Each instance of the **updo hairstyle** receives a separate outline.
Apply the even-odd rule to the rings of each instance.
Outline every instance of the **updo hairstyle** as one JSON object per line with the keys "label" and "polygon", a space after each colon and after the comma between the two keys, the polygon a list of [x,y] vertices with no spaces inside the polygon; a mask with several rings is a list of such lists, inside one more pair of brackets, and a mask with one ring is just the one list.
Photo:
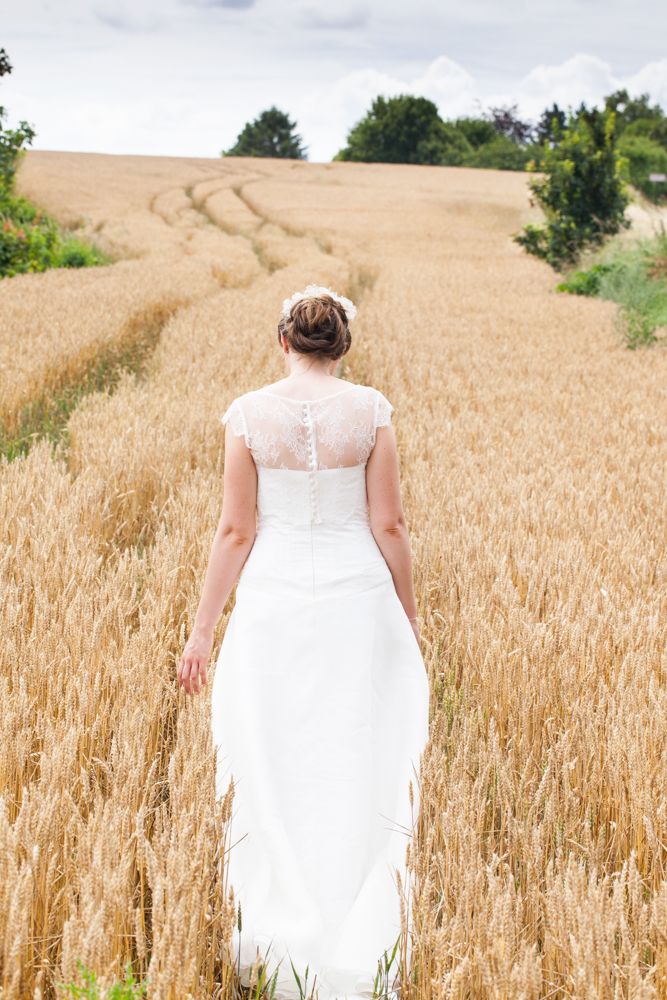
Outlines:
{"label": "updo hairstyle", "polygon": [[300,299],[291,308],[289,315],[281,317],[278,327],[278,338],[284,336],[290,349],[301,355],[316,355],[331,360],[337,360],[349,351],[351,344],[351,336],[346,314],[343,306],[328,295]]}

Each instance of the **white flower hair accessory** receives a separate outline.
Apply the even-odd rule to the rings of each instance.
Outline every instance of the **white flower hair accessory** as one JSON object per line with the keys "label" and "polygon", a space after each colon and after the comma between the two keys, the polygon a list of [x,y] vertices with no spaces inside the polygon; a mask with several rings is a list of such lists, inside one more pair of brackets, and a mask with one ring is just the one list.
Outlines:
{"label": "white flower hair accessory", "polygon": [[344,309],[348,322],[354,320],[357,311],[355,306],[352,301],[344,297],[338,295],[329,289],[311,284],[302,292],[295,293],[291,298],[284,301],[282,312],[282,317],[288,317],[294,304],[303,299],[318,297],[324,295],[328,295],[340,304]]}

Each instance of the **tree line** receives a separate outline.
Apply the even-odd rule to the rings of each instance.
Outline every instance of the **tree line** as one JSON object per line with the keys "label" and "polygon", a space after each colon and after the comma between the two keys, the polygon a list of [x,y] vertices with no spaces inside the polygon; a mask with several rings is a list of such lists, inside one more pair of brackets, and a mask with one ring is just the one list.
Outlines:
{"label": "tree line", "polygon": [[[618,90],[605,98],[603,108],[588,108],[584,103],[576,110],[563,111],[556,103],[544,111],[535,125],[520,118],[517,105],[493,107],[477,115],[444,121],[433,101],[405,94],[394,98],[377,97],[366,115],[350,129],[345,147],[333,158],[337,161],[488,168],[527,171],[539,174],[529,183],[533,196],[545,212],[545,224],[528,227],[513,237],[523,248],[559,269],[575,264],[584,249],[596,247],[629,224],[624,214],[629,200],[627,180],[655,202],[664,198],[665,184],[650,180],[651,175],[667,174],[667,118],[659,104],[652,105],[647,94],[632,99],[626,90]],[[274,107],[246,125],[234,146],[224,156],[268,156],[305,159],[307,154],[294,122]]]}
{"label": "tree line", "polygon": [[[546,153],[566,131],[597,112],[583,104],[575,111],[567,112],[556,104],[544,110],[536,125],[520,119],[517,105],[493,107],[474,115],[443,121],[434,102],[422,97],[403,95],[393,98],[377,97],[366,114],[348,133],[346,146],[337,153],[333,160],[472,167],[523,171],[544,160]],[[661,198],[661,192],[649,179],[650,174],[667,172],[667,117],[658,103],[652,106],[647,93],[632,99],[626,90],[619,90],[604,98],[603,117],[614,116],[614,143],[624,160],[627,178],[651,200]],[[293,121],[284,113],[273,107],[245,126],[233,147],[222,154],[229,156],[256,156],[307,159],[307,151]]]}

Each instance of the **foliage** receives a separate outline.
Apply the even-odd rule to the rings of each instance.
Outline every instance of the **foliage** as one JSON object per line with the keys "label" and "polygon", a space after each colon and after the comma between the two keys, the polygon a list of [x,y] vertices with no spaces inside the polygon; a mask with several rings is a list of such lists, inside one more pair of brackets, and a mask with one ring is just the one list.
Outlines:
{"label": "foliage", "polygon": [[557,286],[557,290],[579,295],[592,296],[598,295],[600,291],[600,284],[602,276],[610,271],[611,265],[600,264],[593,266],[589,271],[579,271],[571,275],[568,279]]}
{"label": "foliage", "polygon": [[613,250],[604,263],[598,263],[588,270],[575,273],[558,286],[558,290],[574,294],[595,296],[618,303],[617,323],[626,346],[632,349],[657,343],[659,338],[657,331],[667,325],[667,235],[664,230],[659,235],[649,241],[641,241],[631,247],[620,247]]}
{"label": "foliage", "polygon": [[532,158],[530,148],[514,142],[507,136],[501,134],[495,136],[492,141],[482,144],[469,158],[466,165],[480,168],[506,170],[526,170]]}
{"label": "foliage", "polygon": [[652,173],[662,173],[667,174],[667,150],[656,142],[647,137],[635,134],[629,134],[629,128],[621,137],[618,143],[618,150],[628,164],[629,179],[634,186],[643,192],[646,197],[653,201],[657,202],[663,198],[666,190],[665,183],[658,184],[650,181],[648,176]]}
{"label": "foliage", "polygon": [[555,145],[543,147],[540,169],[547,177],[533,180],[530,185],[533,195],[546,214],[546,221],[544,226],[529,225],[513,237],[525,250],[545,260],[558,270],[575,262],[586,247],[601,245],[605,239],[630,225],[624,214],[629,198],[623,178],[623,163],[615,147],[615,114],[586,109],[583,105],[575,115],[571,114],[566,129],[557,135]]}
{"label": "foliage", "polygon": [[12,72],[13,67],[11,65],[9,61],[9,57],[4,48],[0,48],[0,77],[1,77]]}
{"label": "foliage", "polygon": [[[116,980],[109,986],[104,988],[104,995],[107,1000],[140,1000],[146,996],[147,986],[147,979],[142,983],[137,980],[132,973],[131,968],[128,964],[124,981]],[[99,1000],[101,987],[97,979],[97,974],[86,969],[81,961],[76,960],[83,986],[77,986],[73,981],[67,984],[63,984],[63,989],[75,1000]]]}
{"label": "foliage", "polygon": [[6,216],[0,219],[0,277],[11,277],[17,274],[40,272],[50,268],[76,268],[109,264],[111,258],[98,247],[75,235],[63,233],[52,219],[30,206],[31,211],[27,211],[25,200],[18,200],[16,215],[12,211],[13,199],[5,203]]}
{"label": "foliage", "polygon": [[247,123],[237,139],[235,145],[221,155],[228,156],[238,156],[293,159],[298,160],[306,160],[306,152],[300,136],[295,133],[296,123],[291,121],[287,115],[274,106],[264,111],[252,122]]}
{"label": "foliage", "polygon": [[534,135],[536,140],[539,145],[553,144],[564,130],[566,125],[567,119],[566,114],[555,102],[551,109],[547,108],[542,114],[535,129]]}
{"label": "foliage", "polygon": [[[109,257],[98,248],[70,234],[61,233],[56,223],[25,198],[14,193],[16,171],[25,147],[31,145],[36,133],[27,122],[22,121],[17,129],[2,129],[2,123],[6,115],[5,109],[0,106],[0,277],[11,277],[17,274],[40,272],[53,267],[81,267],[110,263]],[[0,76],[10,72],[12,68],[4,49],[0,49]]]}
{"label": "foliage", "polygon": [[20,157],[26,146],[31,144],[36,133],[28,123],[23,121],[19,123],[19,127],[15,130],[2,128],[2,122],[6,116],[5,109],[0,107],[0,209],[10,195],[13,188],[16,171]]}
{"label": "foliage", "polygon": [[615,92],[605,98],[605,111],[615,114],[615,124],[619,133],[623,132],[628,126],[640,120],[649,120],[656,123],[664,118],[664,112],[658,104],[650,108],[648,94],[641,95],[637,98],[630,98],[627,90],[623,89]]}
{"label": "foliage", "polygon": [[443,122],[435,104],[426,98],[403,95],[395,98],[378,97],[365,117],[353,127],[348,136],[348,145],[336,155],[335,160],[485,167],[499,169],[524,170],[530,158],[523,142],[531,128],[516,117],[516,107],[491,109],[485,118],[462,118],[452,122]]}
{"label": "foliage", "polygon": [[532,138],[534,130],[532,125],[518,118],[518,104],[509,106],[491,107],[487,115],[496,134],[507,138],[514,144],[527,144]]}
{"label": "foliage", "polygon": [[24,227],[17,226],[6,218],[0,230],[0,275],[10,277],[16,274],[43,271],[52,265],[56,235],[52,229],[35,225]]}
{"label": "foliage", "polygon": [[[394,98],[377,97],[365,117],[353,127],[348,136],[348,146],[335,156],[337,160],[366,162],[429,164],[439,163],[443,147],[450,146],[455,131],[445,129],[435,104],[426,98],[403,95]],[[459,144],[462,151],[467,152],[467,145]]]}
{"label": "foliage", "polygon": [[478,118],[466,117],[457,119],[453,124],[457,131],[463,134],[473,150],[477,150],[486,143],[490,143],[494,141],[497,134],[492,123],[487,118]]}

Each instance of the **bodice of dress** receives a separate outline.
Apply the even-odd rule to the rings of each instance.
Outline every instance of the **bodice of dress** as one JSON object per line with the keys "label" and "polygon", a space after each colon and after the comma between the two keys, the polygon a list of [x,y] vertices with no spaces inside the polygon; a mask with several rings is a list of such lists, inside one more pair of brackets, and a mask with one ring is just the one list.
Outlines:
{"label": "bodice of dress", "polygon": [[392,408],[383,395],[371,387],[351,385],[332,395],[315,401],[295,401],[261,389],[236,399],[223,418],[224,423],[230,422],[233,433],[244,438],[256,464],[258,475],[257,507],[260,526],[268,524],[319,524],[366,520],[367,504],[365,465],[374,446],[377,428],[389,425]]}

